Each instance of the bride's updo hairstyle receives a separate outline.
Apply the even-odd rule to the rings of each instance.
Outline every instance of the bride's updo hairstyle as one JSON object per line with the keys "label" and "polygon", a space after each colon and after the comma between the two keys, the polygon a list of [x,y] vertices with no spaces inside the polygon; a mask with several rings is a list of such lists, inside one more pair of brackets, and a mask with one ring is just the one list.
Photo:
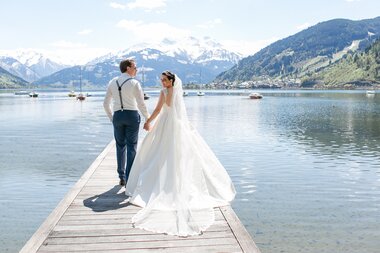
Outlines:
{"label": "bride's updo hairstyle", "polygon": [[173,80],[173,84],[172,85],[174,86],[175,79],[175,75],[169,71],[165,71],[161,74],[167,77],[169,81],[170,80]]}

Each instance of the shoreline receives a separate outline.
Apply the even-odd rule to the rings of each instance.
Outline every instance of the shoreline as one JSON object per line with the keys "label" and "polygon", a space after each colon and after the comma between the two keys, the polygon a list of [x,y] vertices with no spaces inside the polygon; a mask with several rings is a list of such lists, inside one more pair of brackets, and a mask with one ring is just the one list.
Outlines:
{"label": "shoreline", "polygon": [[[330,87],[312,88],[292,87],[270,88],[254,88],[256,87],[244,89],[239,88],[227,89],[219,89],[201,88],[203,89],[195,88],[189,88],[183,87],[183,90],[195,90],[218,91],[235,91],[258,90],[262,91],[269,90],[311,90],[335,90],[339,91],[360,90],[366,91],[367,90],[380,90],[380,87],[364,86],[366,87],[343,88],[345,87],[334,87],[328,88]],[[73,90],[69,88],[56,88],[42,87],[34,89],[18,88],[0,88],[0,91],[7,91],[12,92],[16,91],[25,90],[32,92],[33,91],[42,91],[69,92]],[[92,87],[81,92],[96,91],[106,91],[106,86],[102,87]],[[150,91],[161,89],[161,87],[146,87],[145,90]]]}

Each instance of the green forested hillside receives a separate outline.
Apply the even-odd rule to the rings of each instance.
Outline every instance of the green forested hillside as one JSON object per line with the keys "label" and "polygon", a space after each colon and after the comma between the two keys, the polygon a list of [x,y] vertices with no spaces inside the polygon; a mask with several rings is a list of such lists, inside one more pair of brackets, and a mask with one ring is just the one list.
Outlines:
{"label": "green forested hillside", "polygon": [[305,87],[317,84],[320,86],[342,86],[346,85],[365,86],[369,86],[380,83],[380,40],[378,40],[364,51],[358,52],[351,52],[343,57],[341,60],[327,67],[304,78],[302,85]]}
{"label": "green forested hillside", "polygon": [[232,68],[218,75],[215,81],[219,82],[224,81],[247,81],[264,76],[273,79],[280,79],[286,77],[297,78],[301,78],[334,63],[351,51],[362,51],[376,40],[380,34],[380,17],[376,17],[378,18],[355,21],[344,19],[336,19],[320,23],[289,37],[275,42],[251,56],[244,58],[236,65]]}
{"label": "green forested hillside", "polygon": [[18,77],[13,75],[7,71],[0,67],[0,87],[1,89],[12,88],[19,88],[24,87],[28,85],[28,82]]}

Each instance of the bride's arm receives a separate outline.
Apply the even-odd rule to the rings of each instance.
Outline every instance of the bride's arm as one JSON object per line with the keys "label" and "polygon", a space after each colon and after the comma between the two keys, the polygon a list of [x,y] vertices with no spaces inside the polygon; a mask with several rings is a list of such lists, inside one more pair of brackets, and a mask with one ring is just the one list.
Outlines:
{"label": "bride's arm", "polygon": [[165,101],[165,98],[163,93],[161,90],[160,95],[160,96],[158,101],[156,107],[151,115],[146,122],[146,123],[150,124],[158,115],[160,112]]}

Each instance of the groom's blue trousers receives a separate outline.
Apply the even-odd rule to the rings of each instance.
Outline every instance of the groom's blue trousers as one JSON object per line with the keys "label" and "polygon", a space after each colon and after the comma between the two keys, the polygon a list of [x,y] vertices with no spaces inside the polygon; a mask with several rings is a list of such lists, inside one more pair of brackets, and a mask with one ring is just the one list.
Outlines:
{"label": "groom's blue trousers", "polygon": [[113,117],[114,135],[116,143],[117,163],[117,170],[120,179],[125,179],[126,183],[127,182],[134,159],[135,159],[138,139],[139,126],[141,119],[139,114],[137,110],[119,110],[114,113]]}

